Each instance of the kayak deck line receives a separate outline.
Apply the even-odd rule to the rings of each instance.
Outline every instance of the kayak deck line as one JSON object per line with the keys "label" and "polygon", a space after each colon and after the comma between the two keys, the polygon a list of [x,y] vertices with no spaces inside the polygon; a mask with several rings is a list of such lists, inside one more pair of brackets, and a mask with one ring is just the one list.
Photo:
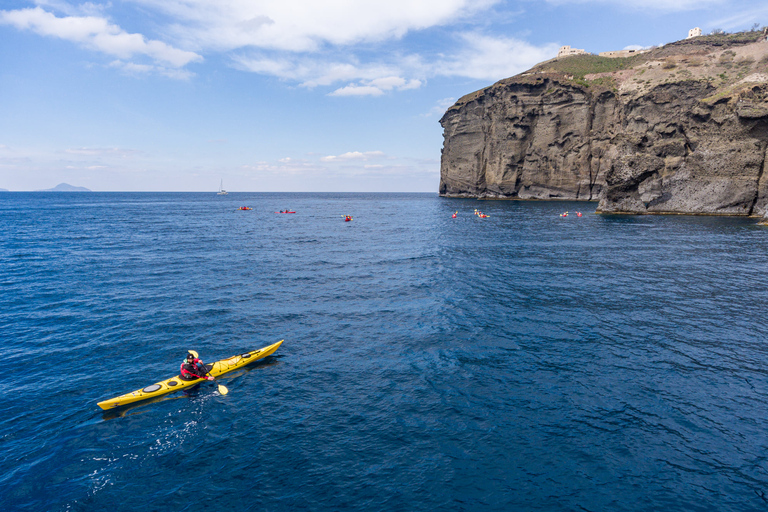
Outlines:
{"label": "kayak deck line", "polygon": [[[144,400],[157,397],[191,387],[207,380],[205,379],[184,380],[177,375],[170,378],[114,398],[102,401],[97,404],[102,410],[107,410]],[[205,365],[211,375],[216,377],[245,366],[270,355],[275,352],[284,340],[257,350],[240,354]]]}

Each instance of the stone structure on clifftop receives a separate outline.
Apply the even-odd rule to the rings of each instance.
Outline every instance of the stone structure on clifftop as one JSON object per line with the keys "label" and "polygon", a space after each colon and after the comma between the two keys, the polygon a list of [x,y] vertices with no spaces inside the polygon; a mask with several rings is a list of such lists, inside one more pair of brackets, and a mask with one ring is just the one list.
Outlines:
{"label": "stone structure on clifftop", "polygon": [[592,55],[577,55],[545,62],[529,71],[463,97],[440,120],[444,133],[439,194],[448,197],[599,200],[598,211],[630,213],[688,213],[738,215],[762,215],[768,211],[768,178],[766,156],[768,145],[768,45],[757,31],[731,35],[701,36],[673,43],[627,58],[603,58]]}

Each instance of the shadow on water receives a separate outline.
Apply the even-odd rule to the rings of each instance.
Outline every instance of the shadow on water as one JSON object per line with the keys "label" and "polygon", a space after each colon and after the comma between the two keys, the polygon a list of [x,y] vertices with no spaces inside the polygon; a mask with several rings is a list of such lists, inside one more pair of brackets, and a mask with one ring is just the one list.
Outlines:
{"label": "shadow on water", "polygon": [[141,413],[147,411],[136,411],[136,409],[143,408],[151,404],[183,398],[187,398],[191,392],[195,392],[199,386],[194,386],[194,387],[180,392],[176,392],[172,395],[168,395],[152,398],[141,402],[130,404],[102,412],[102,419],[106,421],[120,417],[124,417]]}

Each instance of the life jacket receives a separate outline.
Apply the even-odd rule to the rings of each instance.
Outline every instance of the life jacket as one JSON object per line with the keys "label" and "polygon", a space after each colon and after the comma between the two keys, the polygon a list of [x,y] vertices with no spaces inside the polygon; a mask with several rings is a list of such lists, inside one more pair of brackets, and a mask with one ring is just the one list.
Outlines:
{"label": "life jacket", "polygon": [[191,364],[187,362],[186,358],[181,362],[180,373],[181,377],[188,379],[199,378],[202,371],[197,365],[202,361],[198,358],[195,358]]}

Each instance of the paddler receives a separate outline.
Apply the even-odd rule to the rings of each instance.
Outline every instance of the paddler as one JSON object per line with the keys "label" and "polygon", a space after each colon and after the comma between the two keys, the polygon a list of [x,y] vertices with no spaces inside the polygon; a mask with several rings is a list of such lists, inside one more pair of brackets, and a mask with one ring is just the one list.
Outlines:
{"label": "paddler", "polygon": [[184,380],[190,380],[201,379],[214,380],[214,376],[207,375],[203,361],[191,352],[187,354],[186,359],[182,362],[180,370],[180,377]]}

